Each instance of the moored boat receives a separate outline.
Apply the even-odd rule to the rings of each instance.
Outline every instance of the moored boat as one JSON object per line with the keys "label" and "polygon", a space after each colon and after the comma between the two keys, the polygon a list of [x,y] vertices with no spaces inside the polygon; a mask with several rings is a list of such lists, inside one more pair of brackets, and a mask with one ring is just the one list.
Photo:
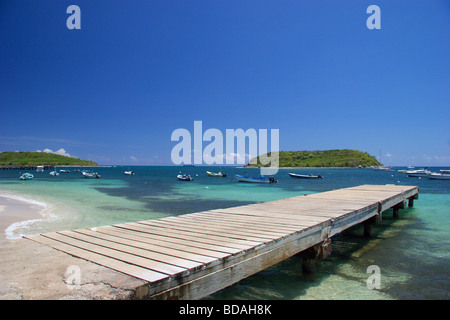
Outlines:
{"label": "moored boat", "polygon": [[419,169],[417,170],[411,170],[406,172],[406,173],[408,176],[409,177],[426,177],[430,175],[432,173],[429,170],[425,169]]}
{"label": "moored boat", "polygon": [[254,183],[274,183],[278,182],[277,180],[272,177],[267,178],[263,176],[261,176],[258,178],[252,177],[248,177],[236,174],[235,176],[239,182]]}
{"label": "moored boat", "polygon": [[127,175],[133,176],[134,175],[134,171],[125,171],[124,174]]}
{"label": "moored boat", "polygon": [[208,171],[206,171],[207,175],[213,177],[226,177],[227,175],[223,173],[220,172],[216,173]]}
{"label": "moored boat", "polygon": [[70,170],[66,169],[60,169],[59,172],[62,173],[70,173]]}
{"label": "moored boat", "polygon": [[96,172],[83,171],[82,174],[85,178],[93,178],[98,179],[102,177]]}
{"label": "moored boat", "polygon": [[49,174],[53,176],[59,176],[59,173],[56,171],[51,171]]}
{"label": "moored boat", "polygon": [[323,176],[319,175],[311,175],[313,174],[308,175],[304,175],[292,173],[289,173],[289,177],[290,176],[294,178],[311,179],[323,179]]}
{"label": "moored boat", "polygon": [[442,173],[432,173],[429,175],[428,176],[429,179],[436,180],[450,180],[450,173],[444,173],[440,172]]}
{"label": "moored boat", "polygon": [[34,178],[33,174],[29,173],[26,173],[22,174],[19,178],[22,180],[30,180]]}
{"label": "moored boat", "polygon": [[182,174],[178,175],[177,176],[178,180],[183,181],[193,181],[193,177],[192,179],[190,175],[185,175],[187,174],[181,175]]}

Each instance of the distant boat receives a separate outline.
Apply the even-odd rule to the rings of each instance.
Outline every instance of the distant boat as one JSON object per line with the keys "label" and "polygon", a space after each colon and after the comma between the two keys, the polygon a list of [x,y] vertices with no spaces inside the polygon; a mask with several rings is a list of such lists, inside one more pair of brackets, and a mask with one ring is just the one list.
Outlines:
{"label": "distant boat", "polygon": [[419,169],[417,170],[410,170],[405,173],[409,176],[407,177],[426,177],[430,175],[431,173],[429,170],[425,169]]}
{"label": "distant boat", "polygon": [[208,171],[206,171],[207,175],[213,177],[226,177],[227,175],[220,172],[216,173]]}
{"label": "distant boat", "polygon": [[441,170],[441,173],[432,173],[429,175],[428,176],[429,179],[436,180],[450,180],[450,173],[442,173],[443,170]]}
{"label": "distant boat", "polygon": [[70,170],[66,169],[62,169],[58,171],[61,173],[70,173]]}
{"label": "distant boat", "polygon": [[93,172],[83,171],[82,174],[85,178],[93,178],[98,179],[102,177],[96,172]]}
{"label": "distant boat", "polygon": [[178,180],[183,181],[193,181],[193,177],[192,179],[190,175],[185,175],[187,174],[181,175],[182,174],[178,175],[177,176]]}
{"label": "distant boat", "polygon": [[323,179],[323,176],[319,175],[300,175],[302,174],[289,173],[289,177],[290,176],[294,178],[311,179]]}
{"label": "distant boat", "polygon": [[74,172],[78,172],[76,173],[82,172],[78,169],[75,169]]}
{"label": "distant boat", "polygon": [[34,178],[33,174],[29,173],[26,173],[22,174],[19,178],[22,180],[30,180]]}
{"label": "distant boat", "polygon": [[374,170],[389,171],[391,171],[391,169],[392,168],[383,166],[379,166],[377,167],[373,167]]}
{"label": "distant boat", "polygon": [[133,176],[134,175],[134,171],[125,171],[124,174],[127,175]]}
{"label": "distant boat", "polygon": [[36,168],[36,172],[43,172],[44,170],[44,166],[37,166]]}
{"label": "distant boat", "polygon": [[56,171],[51,171],[49,174],[53,176],[59,176],[59,173]]}
{"label": "distant boat", "polygon": [[248,177],[236,174],[236,177],[239,182],[254,183],[274,183],[278,182],[277,180],[272,177],[267,178],[263,176],[261,176],[258,178],[252,177]]}

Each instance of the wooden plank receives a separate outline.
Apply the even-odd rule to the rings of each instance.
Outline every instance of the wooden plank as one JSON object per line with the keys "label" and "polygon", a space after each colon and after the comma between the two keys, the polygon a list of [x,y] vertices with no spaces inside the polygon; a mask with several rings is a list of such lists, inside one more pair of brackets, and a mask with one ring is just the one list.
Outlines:
{"label": "wooden plank", "polygon": [[160,262],[169,265],[180,267],[184,269],[190,269],[195,268],[201,266],[201,263],[186,259],[166,254],[162,254],[154,251],[146,250],[134,246],[126,245],[101,238],[96,237],[83,233],[71,231],[63,231],[58,233],[66,236],[92,244],[104,247],[110,249],[119,251],[136,256],[145,258],[150,260]]}
{"label": "wooden plank", "polygon": [[230,217],[221,217],[216,214],[210,214],[208,215],[193,215],[184,218],[191,220],[195,220],[206,223],[210,222],[211,223],[237,228],[240,230],[248,230],[250,231],[255,230],[265,232],[269,234],[284,234],[296,231],[298,230],[298,228],[292,227],[284,227],[275,226],[269,223],[263,224],[257,220],[252,221],[246,220],[237,220]]}
{"label": "wooden plank", "polygon": [[220,232],[224,232],[227,234],[232,234],[240,236],[250,236],[249,239],[262,240],[270,240],[275,239],[286,234],[285,232],[277,232],[259,229],[255,227],[251,228],[243,226],[239,228],[236,228],[236,225],[229,225],[209,219],[195,219],[191,217],[173,217],[173,221],[172,219],[165,220],[175,224],[181,224],[195,230],[211,231],[217,234]]}
{"label": "wooden plank", "polygon": [[137,226],[127,225],[118,225],[110,227],[115,229],[119,232],[126,233],[137,234],[144,239],[156,239],[164,241],[171,243],[184,244],[189,243],[189,245],[195,248],[199,248],[209,250],[228,255],[238,253],[240,249],[219,245],[212,243],[211,245],[211,241],[206,239],[198,238],[187,239],[187,236],[182,236],[170,234],[166,234],[166,232],[157,230],[145,230],[144,228]]}
{"label": "wooden plank", "polygon": [[[134,240],[125,239],[125,238],[94,231],[87,229],[77,229],[79,230],[74,230],[74,232],[97,238],[108,241],[119,243],[119,244],[137,248],[138,249],[165,255],[173,256],[174,257],[184,259],[190,261],[194,261],[198,263],[209,263],[217,259],[213,258],[184,251],[184,250],[175,249],[168,247],[164,247],[157,245]],[[162,260],[167,262],[163,255],[162,257],[165,260]]]}
{"label": "wooden plank", "polygon": [[160,223],[156,223],[152,220],[146,221],[138,222],[138,224],[146,228],[154,230],[154,228],[164,229],[165,230],[182,235],[191,236],[201,238],[209,239],[218,243],[227,243],[227,245],[232,245],[237,248],[246,249],[253,247],[262,243],[262,241],[246,240],[241,237],[232,235],[215,235],[211,233],[205,232],[192,231],[187,228],[183,226],[177,225],[170,226],[165,223],[162,227]]}
{"label": "wooden plank", "polygon": [[103,233],[108,235],[112,235],[117,237],[148,244],[161,246],[163,248],[171,248],[177,250],[181,250],[186,252],[190,252],[196,254],[207,257],[216,258],[223,258],[231,254],[211,250],[195,247],[194,246],[176,242],[170,242],[171,238],[163,237],[159,238],[157,235],[155,238],[144,237],[140,234],[131,232],[131,233],[121,230],[117,228],[99,228],[95,230],[98,233]]}
{"label": "wooden plank", "polygon": [[26,236],[25,238],[29,239],[42,244],[47,245],[55,249],[76,257],[87,260],[92,262],[109,268],[135,277],[146,281],[154,283],[169,277],[165,274],[161,273],[144,268],[131,264],[89,251],[84,250],[79,248],[53,239],[39,235],[36,236]]}
{"label": "wooden plank", "polygon": [[79,240],[57,233],[47,233],[42,236],[49,238],[89,251],[135,265],[164,274],[173,276],[177,275],[181,275],[187,272],[187,269],[145,258],[124,252],[104,247],[94,244]]}
{"label": "wooden plank", "polygon": [[200,237],[193,233],[185,233],[173,232],[172,230],[168,230],[160,228],[153,228],[150,226],[146,226],[143,224],[133,223],[126,223],[128,224],[115,225],[115,227],[120,228],[133,230],[151,234],[155,234],[168,236],[181,239],[185,241],[185,243],[190,242],[195,242],[206,243],[212,245],[216,245],[218,250],[226,250],[231,253],[236,253],[242,250],[250,248],[252,246],[246,246],[227,241],[225,239],[221,239],[220,243],[217,239],[212,239],[208,237]]}

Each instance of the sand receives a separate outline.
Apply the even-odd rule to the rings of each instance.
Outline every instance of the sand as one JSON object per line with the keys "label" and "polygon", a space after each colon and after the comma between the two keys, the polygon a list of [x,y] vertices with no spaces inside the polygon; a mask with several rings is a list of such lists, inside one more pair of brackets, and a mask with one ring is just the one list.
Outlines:
{"label": "sand", "polygon": [[45,218],[41,212],[47,207],[38,203],[34,203],[23,200],[17,199],[11,196],[0,195],[0,229],[1,233],[0,238],[3,239],[16,235],[13,232],[14,228],[18,223],[22,223],[26,221],[30,221]]}

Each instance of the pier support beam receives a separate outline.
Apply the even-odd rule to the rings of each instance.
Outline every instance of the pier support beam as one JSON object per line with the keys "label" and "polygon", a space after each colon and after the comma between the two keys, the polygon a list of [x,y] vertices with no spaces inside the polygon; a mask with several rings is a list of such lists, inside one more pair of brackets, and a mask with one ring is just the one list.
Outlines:
{"label": "pier support beam", "polygon": [[393,216],[394,218],[398,218],[399,216],[399,209],[404,209],[406,206],[405,201],[403,201],[399,203],[393,207]]}
{"label": "pier support beam", "polygon": [[408,199],[408,207],[413,207],[414,203],[414,199],[418,199],[418,193],[413,196],[409,198]]}
{"label": "pier support beam", "polygon": [[299,253],[298,256],[302,258],[302,272],[305,274],[314,274],[316,270],[316,260],[320,260],[328,257],[331,253],[331,239],[327,239],[321,243],[315,245]]}
{"label": "pier support beam", "polygon": [[364,232],[364,237],[369,238],[371,238],[373,235],[372,230],[372,226],[376,223],[377,223],[379,218],[377,216],[373,216],[375,217],[370,218],[363,222]]}

